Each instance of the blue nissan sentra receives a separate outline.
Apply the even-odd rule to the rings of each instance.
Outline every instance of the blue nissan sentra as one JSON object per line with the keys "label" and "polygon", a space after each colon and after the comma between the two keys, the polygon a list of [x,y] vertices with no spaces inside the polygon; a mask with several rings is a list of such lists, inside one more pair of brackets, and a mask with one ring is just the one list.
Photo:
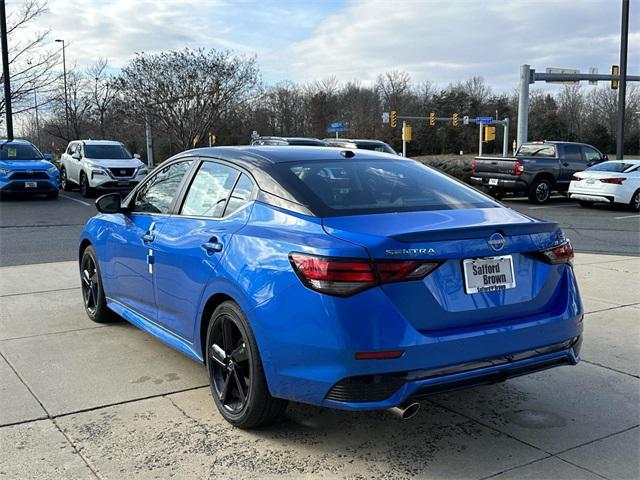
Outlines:
{"label": "blue nissan sentra", "polygon": [[54,199],[58,197],[59,187],[59,173],[57,167],[50,162],[49,158],[45,158],[35,146],[26,140],[13,140],[9,141],[0,139],[0,197],[10,193],[44,194],[49,198]]}
{"label": "blue nissan sentra", "polygon": [[417,162],[384,153],[323,147],[256,146],[195,149],[179,154],[160,165],[123,200],[118,193],[101,196],[96,203],[99,214],[87,222],[78,250],[85,309],[91,320],[106,323],[120,316],[207,366],[214,401],[222,416],[233,425],[248,429],[276,419],[290,400],[346,410],[389,409],[407,419],[418,411],[420,398],[436,392],[495,382],[549,368],[579,362],[583,311],[572,263],[573,247],[556,223],[539,221],[514,211],[450,177]]}

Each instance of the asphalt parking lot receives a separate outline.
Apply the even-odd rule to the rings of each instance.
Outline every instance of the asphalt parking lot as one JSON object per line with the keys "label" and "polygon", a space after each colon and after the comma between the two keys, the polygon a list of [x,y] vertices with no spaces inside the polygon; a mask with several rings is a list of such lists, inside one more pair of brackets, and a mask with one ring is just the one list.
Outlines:
{"label": "asphalt parking lot", "polygon": [[517,198],[504,203],[529,215],[561,222],[578,250],[575,267],[586,311],[582,361],[577,367],[562,367],[494,385],[430,397],[415,418],[404,422],[384,412],[357,414],[291,404],[282,423],[250,432],[233,429],[218,415],[212,401],[204,368],[125,322],[106,326],[91,323],[84,314],[75,259],[77,239],[83,224],[95,212],[93,204],[72,191],[56,200],[11,200],[0,204],[0,446],[0,478],[351,478],[487,478],[638,479],[640,470],[640,216],[622,209],[584,209],[561,197],[544,206],[533,206]]}
{"label": "asphalt parking lot", "polygon": [[[78,239],[83,226],[88,219],[95,214],[94,199],[85,199],[77,191],[61,192],[59,200],[47,200],[43,197],[14,198],[0,202],[0,266],[55,262],[75,259]],[[544,206],[530,205],[525,198],[506,199],[504,203],[510,207],[532,217],[559,222],[579,252],[633,255],[640,255],[640,215],[620,207],[600,206],[586,209],[565,197],[557,196]]]}

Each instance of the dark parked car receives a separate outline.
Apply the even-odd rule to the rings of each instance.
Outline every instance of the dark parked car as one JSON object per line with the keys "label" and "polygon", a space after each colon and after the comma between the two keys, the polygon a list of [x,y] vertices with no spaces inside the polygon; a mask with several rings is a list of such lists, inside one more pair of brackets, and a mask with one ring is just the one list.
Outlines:
{"label": "dark parked car", "polygon": [[529,142],[520,146],[514,157],[476,157],[472,164],[472,175],[470,179],[470,184],[485,188],[495,197],[500,198],[507,192],[526,194],[531,202],[539,204],[547,202],[554,190],[564,193],[568,190],[573,174],[608,159],[607,156],[592,146],[586,144],[556,141]]}
{"label": "dark parked car", "polygon": [[386,143],[379,140],[365,139],[325,138],[324,141],[327,145],[327,146],[353,149],[362,149],[381,152],[385,153],[396,154],[398,153],[390,146]]}
{"label": "dark parked car", "polygon": [[300,137],[286,137],[266,136],[264,137],[259,137],[252,139],[251,144],[253,146],[262,146],[260,145],[271,146],[326,146],[325,142],[316,138]]}

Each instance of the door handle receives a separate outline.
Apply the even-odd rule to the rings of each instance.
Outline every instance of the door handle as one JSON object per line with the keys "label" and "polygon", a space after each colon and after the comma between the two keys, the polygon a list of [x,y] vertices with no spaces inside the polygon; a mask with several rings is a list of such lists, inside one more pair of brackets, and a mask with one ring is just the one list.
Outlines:
{"label": "door handle", "polygon": [[569,165],[569,163],[566,163],[566,162],[562,164],[564,167],[568,167]]}
{"label": "door handle", "polygon": [[209,241],[202,244],[202,247],[208,255],[212,255],[212,254],[220,252],[223,250],[223,245],[216,237],[212,237]]}

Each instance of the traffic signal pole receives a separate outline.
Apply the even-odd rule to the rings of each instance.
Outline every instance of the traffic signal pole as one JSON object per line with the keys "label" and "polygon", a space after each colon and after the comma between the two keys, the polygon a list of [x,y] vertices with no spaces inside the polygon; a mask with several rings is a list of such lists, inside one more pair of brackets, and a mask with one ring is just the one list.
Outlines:
{"label": "traffic signal pole", "polygon": [[6,122],[7,140],[12,141],[14,137],[13,130],[12,114],[11,93],[8,52],[6,17],[5,0],[0,0],[0,34],[1,38],[2,60],[4,83],[5,111],[6,115]]}
{"label": "traffic signal pole", "polygon": [[621,33],[620,56],[620,76],[618,102],[618,113],[616,144],[616,158],[622,160],[624,155],[624,134],[625,118],[626,96],[627,66],[628,35],[629,13],[629,0],[622,0],[622,7]]}

